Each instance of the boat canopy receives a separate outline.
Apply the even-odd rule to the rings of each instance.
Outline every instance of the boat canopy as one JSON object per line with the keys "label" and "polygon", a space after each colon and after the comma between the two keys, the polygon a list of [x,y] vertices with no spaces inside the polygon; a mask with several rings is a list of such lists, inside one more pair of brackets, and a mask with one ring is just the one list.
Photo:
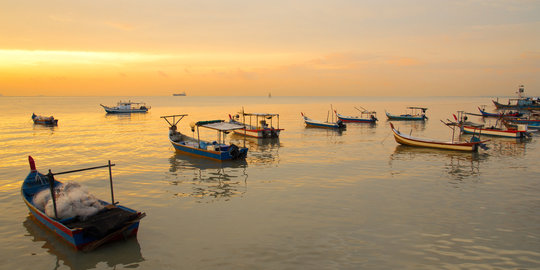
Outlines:
{"label": "boat canopy", "polygon": [[242,125],[226,122],[223,120],[211,120],[207,121],[200,121],[195,123],[195,125],[203,127],[220,131],[228,131],[233,130],[240,129],[244,128],[244,125]]}
{"label": "boat canopy", "polygon": [[428,109],[429,108],[421,107],[406,107],[409,109],[419,109],[424,110],[424,111]]}
{"label": "boat canopy", "polygon": [[271,116],[269,117],[279,116],[279,114],[265,113],[246,113],[242,112],[240,113],[246,116],[259,116],[266,117]]}

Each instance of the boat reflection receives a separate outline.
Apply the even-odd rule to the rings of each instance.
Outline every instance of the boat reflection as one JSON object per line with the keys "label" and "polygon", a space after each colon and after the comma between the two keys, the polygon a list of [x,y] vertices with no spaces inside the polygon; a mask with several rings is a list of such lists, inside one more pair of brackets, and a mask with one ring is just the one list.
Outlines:
{"label": "boat reflection", "polygon": [[41,134],[44,132],[46,132],[50,134],[50,135],[54,134],[55,129],[59,126],[53,125],[49,125],[33,124],[33,131],[34,131],[33,135],[37,135],[39,131],[40,135]]}
{"label": "boat reflection", "polygon": [[[398,122],[402,132],[408,134],[410,130],[411,131],[424,131],[426,127],[426,122],[428,121],[414,121],[406,120],[402,120]],[[392,122],[392,120],[387,120],[387,124],[389,122]]]}
{"label": "boat reflection", "polygon": [[144,120],[148,119],[148,117],[149,113],[106,113],[103,117],[107,119],[115,119],[123,121],[132,120]]}
{"label": "boat reflection", "polygon": [[23,225],[26,229],[33,242],[43,242],[42,248],[52,255],[56,257],[56,264],[54,269],[63,269],[66,265],[71,269],[87,269],[96,268],[98,264],[106,263],[107,268],[116,268],[120,265],[120,268],[139,268],[139,263],[145,260],[142,255],[140,246],[136,238],[130,238],[123,241],[107,244],[93,251],[88,253],[77,251],[60,239],[56,237],[46,229],[37,224],[33,217],[29,215],[23,223]]}
{"label": "boat reflection", "polygon": [[203,158],[193,157],[179,153],[175,153],[169,160],[171,165],[169,170],[170,184],[178,187],[173,192],[175,197],[188,197],[195,198],[199,201],[228,199],[232,197],[241,197],[247,192],[247,180],[248,176],[246,172],[247,164],[246,160],[233,160],[218,162]]}
{"label": "boat reflection", "polygon": [[443,170],[452,178],[458,180],[462,180],[469,177],[476,177],[480,176],[480,164],[485,161],[486,161],[489,155],[485,153],[455,151],[439,149],[415,147],[401,145],[397,145],[394,151],[390,156],[390,165],[392,166],[393,162],[403,160],[408,161],[418,159],[427,162],[437,162],[444,163]]}
{"label": "boat reflection", "polygon": [[[249,149],[248,158],[250,164],[256,164],[275,165],[279,164],[280,159],[279,154],[279,149],[282,145],[279,137],[275,138],[258,138],[246,137],[246,145]],[[234,136],[242,137],[243,140],[243,136],[235,134]]]}
{"label": "boat reflection", "polygon": [[316,134],[319,135],[321,134],[325,134],[330,137],[333,136],[342,136],[343,134],[347,129],[345,128],[333,129],[321,128],[306,126],[304,129],[304,134],[312,135]]}
{"label": "boat reflection", "polygon": [[495,157],[509,156],[513,157],[524,156],[526,151],[526,147],[528,143],[533,139],[529,138],[504,138],[495,137],[490,139],[490,140],[486,145],[491,148],[488,151],[489,155]]}

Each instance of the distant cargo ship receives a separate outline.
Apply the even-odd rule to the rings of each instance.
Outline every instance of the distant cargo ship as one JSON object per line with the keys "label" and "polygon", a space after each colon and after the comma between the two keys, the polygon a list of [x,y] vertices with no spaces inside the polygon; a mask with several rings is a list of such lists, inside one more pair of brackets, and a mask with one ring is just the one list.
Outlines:
{"label": "distant cargo ship", "polygon": [[173,96],[186,96],[186,93],[184,92],[180,93],[173,93]]}

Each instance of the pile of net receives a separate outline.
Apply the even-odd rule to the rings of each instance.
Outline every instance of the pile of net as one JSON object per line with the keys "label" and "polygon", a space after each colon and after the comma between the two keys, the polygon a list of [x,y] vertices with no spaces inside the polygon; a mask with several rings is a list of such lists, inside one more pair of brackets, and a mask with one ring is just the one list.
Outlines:
{"label": "pile of net", "polygon": [[[64,219],[77,217],[81,220],[85,220],[86,218],[95,214],[102,210],[104,207],[95,196],[89,193],[86,189],[76,182],[68,182],[68,183],[60,186],[55,189],[56,193],[56,204],[58,219]],[[47,214],[50,218],[55,216],[53,203],[51,199],[51,193],[49,189],[45,189],[35,195],[33,200],[36,207]]]}

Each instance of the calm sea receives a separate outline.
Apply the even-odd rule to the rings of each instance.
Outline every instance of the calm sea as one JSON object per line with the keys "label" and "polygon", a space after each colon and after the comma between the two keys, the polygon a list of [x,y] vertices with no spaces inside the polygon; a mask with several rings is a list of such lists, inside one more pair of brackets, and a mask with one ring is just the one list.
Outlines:
{"label": "calm sea", "polygon": [[[479,105],[487,105],[488,111],[493,109],[490,97],[422,97],[416,98],[372,97],[169,97],[0,97],[2,116],[0,123],[0,209],[0,260],[4,269],[265,269],[540,269],[540,157],[538,134],[525,141],[495,138],[488,143],[490,150],[471,153],[409,148],[398,145],[391,134],[384,112],[403,113],[406,106],[424,106],[429,108],[427,122],[395,122],[401,131],[422,137],[449,139],[453,131],[440,122],[459,110],[477,113]],[[141,222],[138,237],[108,245],[89,253],[77,253],[33,222],[21,198],[20,186],[29,171],[27,155],[33,155],[39,171],[60,171],[103,165],[109,160],[116,164],[113,170],[116,200],[129,207],[146,212],[147,216]],[[285,129],[278,140],[246,140],[249,152],[245,162],[220,163],[175,153],[167,138],[168,124],[159,116],[175,114],[190,114],[180,123],[179,130],[190,135],[189,123],[201,120],[224,119],[243,108],[247,112],[280,113],[280,127]],[[350,124],[344,132],[306,128],[301,118],[301,111],[313,119],[326,120],[330,106],[346,115],[356,115],[355,106],[377,111],[380,120],[376,125]],[[109,199],[108,170],[96,170],[57,177],[62,181],[78,181],[100,198]],[[98,104],[114,105],[118,100],[145,101],[152,108],[148,114],[107,115]],[[57,127],[34,126],[30,117],[33,112],[44,116],[53,115],[60,120]],[[226,138],[241,146],[243,138],[229,133]],[[201,135],[208,140],[215,140],[216,134],[210,131]],[[483,119],[470,117],[479,123]]]}

